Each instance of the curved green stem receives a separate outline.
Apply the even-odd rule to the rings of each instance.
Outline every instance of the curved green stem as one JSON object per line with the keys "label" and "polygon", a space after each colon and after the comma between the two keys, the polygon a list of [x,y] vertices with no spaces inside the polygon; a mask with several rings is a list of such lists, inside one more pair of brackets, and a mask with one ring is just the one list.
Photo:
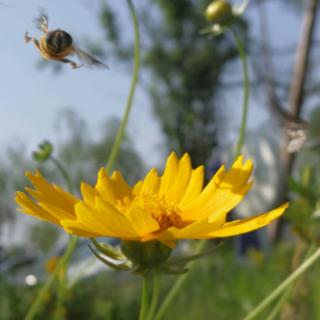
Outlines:
{"label": "curved green stem", "polygon": [[159,276],[157,272],[153,272],[152,275],[152,279],[153,283],[151,300],[147,320],[152,320],[154,319],[154,315],[156,311],[159,298]]}
{"label": "curved green stem", "polygon": [[140,311],[139,320],[146,320],[148,309],[149,297],[148,296],[148,279],[149,279],[147,274],[144,274],[143,277],[142,282],[141,301]]}
{"label": "curved green stem", "polygon": [[319,248],[307,259],[287,278],[272,292],[257,306],[242,320],[251,320],[253,319],[259,314],[282,292],[289,286],[302,274],[320,257],[320,248]]}
{"label": "curved green stem", "polygon": [[51,156],[49,158],[55,165],[60,172],[64,179],[67,185],[68,191],[72,193],[73,189],[71,179],[68,173],[64,168],[60,161],[55,158]]}
{"label": "curved green stem", "polygon": [[69,239],[68,245],[64,254],[59,261],[55,269],[39,292],[35,300],[32,304],[26,315],[25,320],[32,320],[41,307],[42,304],[45,296],[48,290],[49,290],[53,283],[56,277],[59,273],[62,268],[67,264],[76,246],[78,239],[75,237],[70,236],[70,241]]}
{"label": "curved green stem", "polygon": [[247,120],[249,105],[250,86],[249,77],[249,73],[247,59],[245,51],[242,43],[235,30],[231,28],[231,31],[234,37],[237,47],[242,65],[243,77],[243,96],[242,115],[241,124],[239,132],[238,140],[236,145],[235,154],[235,158],[240,155],[244,143],[246,131],[247,124]]}
{"label": "curved green stem", "polygon": [[[161,304],[155,317],[154,316],[154,320],[159,320],[163,318],[168,308],[175,297],[185,282],[188,275],[188,273],[179,276]],[[201,240],[198,245],[195,251],[196,254],[200,253],[202,250],[206,242],[205,240]],[[188,268],[190,268],[191,269],[196,261],[194,260],[188,264]]]}
{"label": "curved green stem", "polygon": [[127,0],[128,5],[132,16],[134,29],[134,68],[132,77],[131,82],[129,94],[127,100],[125,111],[124,115],[117,133],[108,161],[106,167],[106,171],[110,172],[114,164],[119,151],[129,117],[132,106],[134,96],[139,74],[140,64],[140,37],[138,21],[136,13],[133,5],[131,0]]}

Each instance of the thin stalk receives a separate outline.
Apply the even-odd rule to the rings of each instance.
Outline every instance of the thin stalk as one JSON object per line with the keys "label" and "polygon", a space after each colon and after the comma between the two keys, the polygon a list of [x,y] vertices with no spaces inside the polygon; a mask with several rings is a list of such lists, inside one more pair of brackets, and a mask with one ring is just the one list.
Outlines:
{"label": "thin stalk", "polygon": [[[161,304],[154,318],[154,320],[159,320],[163,318],[168,308],[185,282],[189,273],[185,273],[185,274],[179,276],[170,290]],[[201,252],[206,242],[205,240],[201,240],[198,245],[195,251],[196,253],[197,254]],[[191,269],[196,261],[194,260],[188,264],[188,268],[190,268]]]}
{"label": "thin stalk", "polygon": [[64,318],[63,316],[64,312],[64,300],[66,288],[66,272],[65,268],[63,268],[58,276],[57,291],[57,303],[56,305],[53,319],[56,320],[60,320]]}
{"label": "thin stalk", "polygon": [[123,117],[114,142],[108,161],[107,160],[106,171],[110,172],[114,164],[118,154],[122,142],[132,106],[134,96],[137,84],[139,74],[140,64],[140,37],[138,21],[136,13],[133,4],[131,0],[127,0],[128,5],[132,16],[134,29],[134,67],[131,82],[129,94],[127,100],[124,116]]}
{"label": "thin stalk", "polygon": [[59,261],[55,269],[39,292],[35,300],[32,304],[26,315],[25,320],[32,320],[40,309],[47,292],[53,284],[56,277],[63,268],[68,262],[76,246],[78,239],[78,238],[70,236],[70,241],[69,239],[68,245],[64,254]]}
{"label": "thin stalk", "polygon": [[141,300],[139,319],[140,320],[146,320],[148,309],[149,298],[148,293],[148,282],[149,278],[147,274],[144,274],[142,280]]}
{"label": "thin stalk", "polygon": [[288,286],[281,297],[280,298],[278,302],[273,309],[269,315],[266,319],[267,320],[273,320],[275,319],[282,308],[285,302],[288,300],[292,293],[293,289],[293,284],[289,286]]}
{"label": "thin stalk", "polygon": [[249,320],[253,319],[259,314],[282,292],[289,286],[302,274],[320,257],[320,248],[319,248],[306,260],[288,277],[273,291],[257,306],[242,320]]}
{"label": "thin stalk", "polygon": [[235,154],[235,158],[240,155],[242,150],[245,138],[247,123],[248,112],[249,106],[250,86],[249,73],[247,59],[245,51],[242,43],[236,32],[233,28],[230,28],[231,31],[235,40],[242,66],[243,78],[243,95],[242,114],[241,125],[239,131],[238,140],[236,145]]}
{"label": "thin stalk", "polygon": [[153,272],[152,275],[152,285],[153,285],[152,289],[150,306],[147,318],[147,320],[152,320],[154,319],[154,315],[156,311],[158,303],[159,297],[159,276],[157,272]]}
{"label": "thin stalk", "polygon": [[[280,298],[278,302],[273,309],[266,320],[273,320],[275,319],[282,308],[283,306],[290,297],[292,293],[294,288],[295,282],[294,282],[289,286],[287,287]],[[307,251],[306,255],[304,260],[310,257],[315,248],[316,247],[312,244]]]}
{"label": "thin stalk", "polygon": [[50,159],[55,165],[60,172],[64,179],[66,184],[67,184],[68,191],[72,193],[73,189],[71,179],[68,173],[64,168],[60,161],[55,158],[51,156]]}

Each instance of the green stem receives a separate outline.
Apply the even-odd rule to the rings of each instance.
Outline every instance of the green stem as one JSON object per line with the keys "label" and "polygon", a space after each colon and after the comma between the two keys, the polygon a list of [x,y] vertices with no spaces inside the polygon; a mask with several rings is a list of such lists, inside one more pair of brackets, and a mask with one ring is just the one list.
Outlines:
{"label": "green stem", "polygon": [[152,291],[151,301],[148,315],[147,320],[152,320],[154,319],[154,315],[156,311],[159,298],[159,276],[157,272],[153,272],[152,275],[153,284]]}
{"label": "green stem", "polygon": [[117,133],[108,161],[106,167],[106,171],[110,172],[114,164],[119,151],[120,146],[124,136],[126,126],[128,122],[129,117],[132,105],[139,74],[140,64],[140,37],[138,21],[136,13],[133,5],[131,0],[127,0],[128,5],[132,16],[134,29],[134,67],[131,82],[129,94],[127,100],[125,111],[124,115]]}
{"label": "green stem", "polygon": [[267,307],[275,298],[289,286],[302,274],[320,257],[320,248],[319,248],[306,260],[288,277],[270,294],[257,306],[242,320],[249,320],[253,319]]}
{"label": "green stem", "polygon": [[240,155],[242,150],[245,138],[247,124],[247,120],[249,105],[250,86],[248,64],[246,54],[242,43],[235,30],[231,28],[231,31],[234,37],[237,47],[242,65],[243,79],[243,96],[242,115],[241,124],[239,132],[238,140],[236,145],[235,154],[235,158]]}
{"label": "green stem", "polygon": [[276,318],[282,307],[289,297],[290,297],[293,290],[293,284],[289,286],[288,286],[281,297],[280,298],[278,302],[275,306],[272,311],[266,319],[267,320],[272,320]]}
{"label": "green stem", "polygon": [[53,319],[56,320],[60,320],[64,318],[63,316],[64,312],[64,301],[66,286],[66,271],[64,267],[60,272],[61,272],[59,276],[58,274],[57,293],[57,302],[55,310]]}
{"label": "green stem", "polygon": [[25,320],[30,320],[34,319],[35,316],[39,309],[40,309],[44,299],[45,295],[52,285],[56,277],[63,268],[68,262],[76,246],[78,239],[78,238],[70,236],[70,241],[69,239],[68,245],[64,254],[59,261],[55,269],[39,292],[35,300],[32,304],[26,315]]}
{"label": "green stem", "polygon": [[[288,286],[282,295],[278,302],[273,309],[266,320],[271,320],[275,319],[285,303],[290,297],[292,293],[294,286],[295,283],[293,282],[292,284]],[[309,248],[304,259],[305,260],[311,256],[311,255],[314,250],[315,246],[312,244]]]}
{"label": "green stem", "polygon": [[148,274],[144,274],[143,277],[142,282],[141,301],[140,311],[139,320],[146,320],[146,318],[148,310],[148,278],[149,280]]}
{"label": "green stem", "polygon": [[[154,316],[154,320],[158,320],[162,319],[171,303],[174,299],[181,288],[182,286],[185,282],[189,273],[186,273],[178,277],[174,284],[171,288],[169,292],[166,296],[158,310],[155,317]],[[198,245],[195,251],[196,253],[197,254],[201,252],[206,242],[205,240],[201,240]],[[191,269],[196,261],[193,261],[188,264],[188,268],[190,268]]]}
{"label": "green stem", "polygon": [[67,185],[68,191],[72,193],[73,189],[71,179],[68,173],[64,168],[60,161],[55,158],[51,156],[50,159],[55,165],[62,175]]}

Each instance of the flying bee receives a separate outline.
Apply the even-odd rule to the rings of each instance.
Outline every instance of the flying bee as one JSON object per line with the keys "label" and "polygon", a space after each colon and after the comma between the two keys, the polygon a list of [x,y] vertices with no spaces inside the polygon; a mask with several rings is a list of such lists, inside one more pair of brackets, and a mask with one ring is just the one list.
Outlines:
{"label": "flying bee", "polygon": [[[108,66],[85,52],[74,45],[72,36],[67,32],[61,29],[49,30],[48,25],[48,16],[42,12],[39,17],[35,19],[36,24],[38,29],[44,33],[39,40],[34,37],[29,36],[28,32],[25,33],[25,39],[26,43],[32,41],[33,43],[38,49],[43,57],[48,60],[53,60],[61,62],[70,64],[74,69],[82,67],[84,65],[89,66],[95,66],[99,67],[108,68]],[[83,64],[78,64],[67,57],[74,54],[77,56]]]}

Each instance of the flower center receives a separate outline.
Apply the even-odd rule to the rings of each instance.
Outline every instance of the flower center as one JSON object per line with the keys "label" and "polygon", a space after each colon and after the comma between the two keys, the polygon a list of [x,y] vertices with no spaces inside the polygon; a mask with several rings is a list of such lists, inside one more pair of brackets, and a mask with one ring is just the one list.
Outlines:
{"label": "flower center", "polygon": [[183,228],[190,223],[183,221],[183,220],[180,214],[181,212],[179,208],[174,204],[167,201],[163,197],[159,199],[159,196],[149,195],[141,195],[138,200],[138,205],[145,211],[151,214],[152,216],[159,224],[160,229],[163,230],[170,228],[169,227]]}
{"label": "flower center", "polygon": [[117,208],[124,213],[128,210],[130,206],[136,206],[140,208],[144,211],[150,214],[159,224],[160,230],[164,230],[170,227],[175,227],[180,229],[185,227],[191,223],[191,221],[184,221],[181,216],[181,211],[176,204],[172,204],[162,197],[161,198],[157,195],[141,194],[134,198],[134,199],[129,206],[129,201],[124,201],[120,206],[119,202]]}

